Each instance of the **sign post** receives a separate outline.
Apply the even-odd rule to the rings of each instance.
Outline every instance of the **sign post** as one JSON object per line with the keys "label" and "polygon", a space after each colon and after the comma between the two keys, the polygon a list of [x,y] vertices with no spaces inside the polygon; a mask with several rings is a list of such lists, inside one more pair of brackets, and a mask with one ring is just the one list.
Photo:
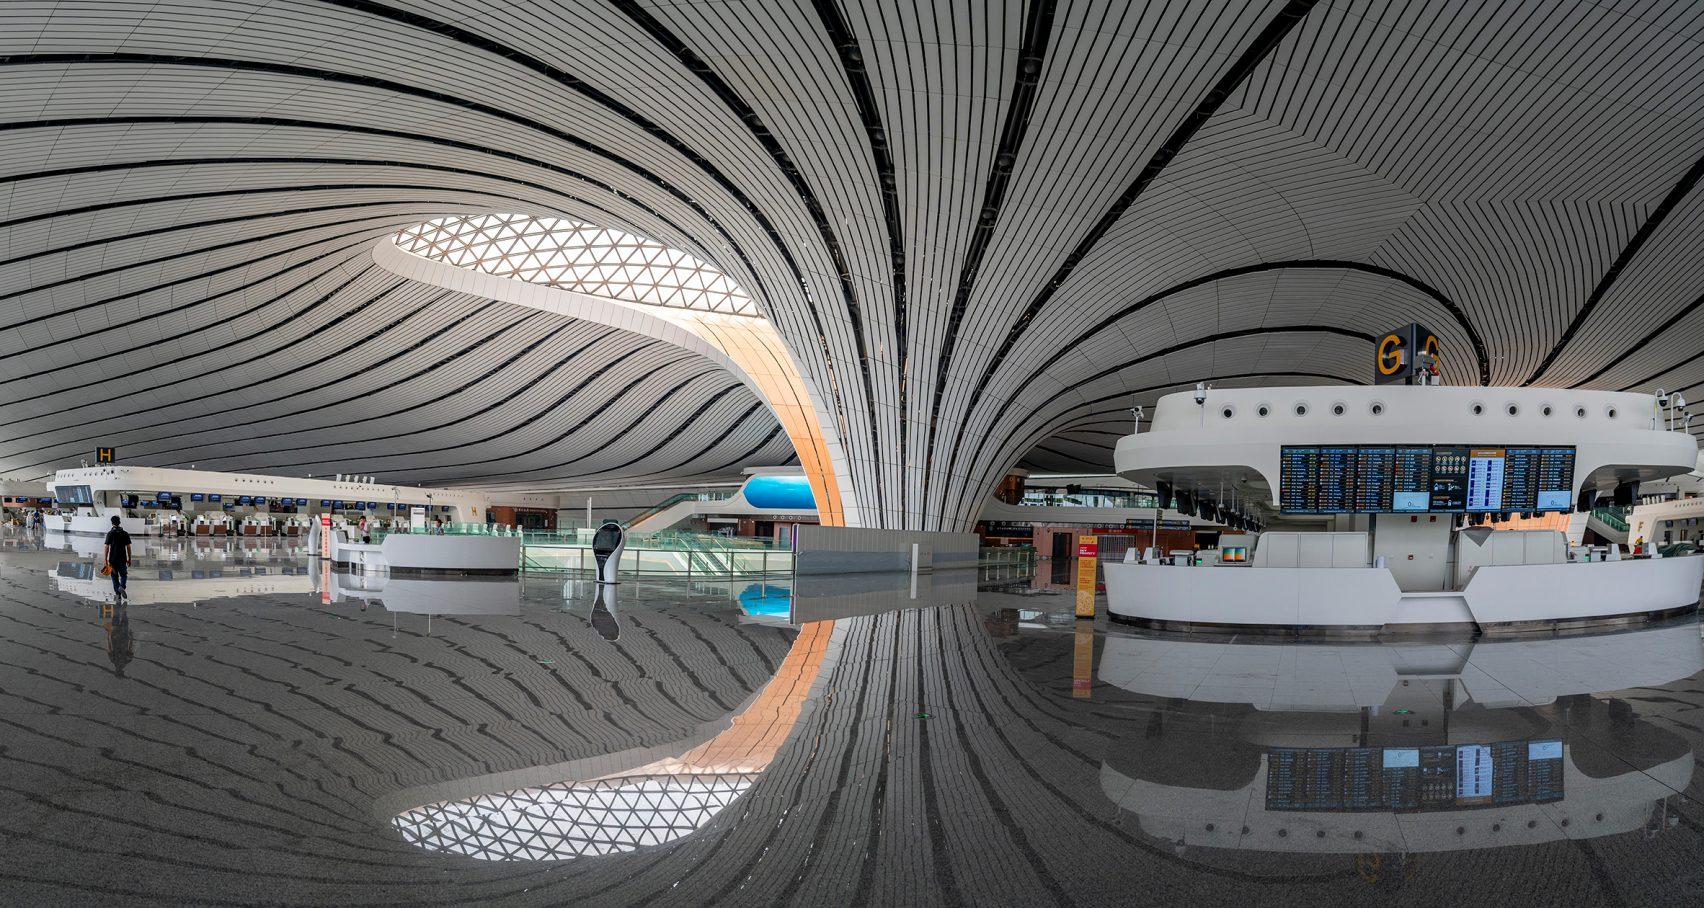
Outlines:
{"label": "sign post", "polygon": [[1098,577],[1098,537],[1086,535],[1079,538],[1077,553],[1078,560],[1077,589],[1075,616],[1080,619],[1095,617],[1095,601]]}
{"label": "sign post", "polygon": [[1376,345],[1374,384],[1429,384],[1440,356],[1440,347],[1436,334],[1418,324],[1412,323],[1389,332],[1381,337]]}
{"label": "sign post", "polygon": [[322,604],[330,605],[333,599],[332,584],[333,563],[331,542],[332,536],[332,522],[330,514],[321,514],[320,518],[319,535],[319,553],[321,560],[321,592]]}

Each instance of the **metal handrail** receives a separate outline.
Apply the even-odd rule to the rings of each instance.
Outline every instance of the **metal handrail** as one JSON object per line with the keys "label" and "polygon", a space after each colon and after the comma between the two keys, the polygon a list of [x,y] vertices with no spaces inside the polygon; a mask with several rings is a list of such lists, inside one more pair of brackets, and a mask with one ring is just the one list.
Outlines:
{"label": "metal handrail", "polygon": [[1601,521],[1619,532],[1625,532],[1629,530],[1629,525],[1625,518],[1626,509],[1615,507],[1602,507],[1593,509],[1591,513]]}
{"label": "metal handrail", "polygon": [[726,500],[734,496],[738,490],[701,490],[701,491],[678,493],[667,498],[650,508],[640,513],[626,522],[625,526],[634,526],[660,513],[678,503],[691,500],[702,501],[715,501]]}

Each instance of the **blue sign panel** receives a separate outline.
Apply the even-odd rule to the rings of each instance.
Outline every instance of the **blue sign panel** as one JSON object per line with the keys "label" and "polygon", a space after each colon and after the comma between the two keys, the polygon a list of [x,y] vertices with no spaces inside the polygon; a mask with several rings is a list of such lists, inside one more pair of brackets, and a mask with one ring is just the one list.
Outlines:
{"label": "blue sign panel", "polygon": [[800,475],[780,475],[776,476],[754,476],[747,480],[743,488],[744,497],[753,507],[772,509],[811,509],[817,507],[807,477]]}

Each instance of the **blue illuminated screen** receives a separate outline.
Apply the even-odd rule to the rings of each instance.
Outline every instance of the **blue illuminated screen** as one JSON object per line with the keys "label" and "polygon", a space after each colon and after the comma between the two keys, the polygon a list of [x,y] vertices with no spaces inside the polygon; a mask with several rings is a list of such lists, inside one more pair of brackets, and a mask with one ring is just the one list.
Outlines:
{"label": "blue illuminated screen", "polygon": [[811,509],[817,507],[807,477],[800,475],[777,475],[773,476],[754,476],[747,480],[743,487],[743,493],[748,503],[757,508],[786,509]]}

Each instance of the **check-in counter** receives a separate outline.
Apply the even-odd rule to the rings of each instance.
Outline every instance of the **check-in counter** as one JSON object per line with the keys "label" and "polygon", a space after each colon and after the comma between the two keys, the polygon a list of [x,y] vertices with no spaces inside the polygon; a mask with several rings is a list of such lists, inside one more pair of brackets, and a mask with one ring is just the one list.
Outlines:
{"label": "check-in counter", "polygon": [[[82,535],[103,536],[112,529],[111,515],[82,514],[47,517],[45,528],[50,531]],[[121,517],[120,526],[133,537],[156,534],[157,528],[143,517]]]}

